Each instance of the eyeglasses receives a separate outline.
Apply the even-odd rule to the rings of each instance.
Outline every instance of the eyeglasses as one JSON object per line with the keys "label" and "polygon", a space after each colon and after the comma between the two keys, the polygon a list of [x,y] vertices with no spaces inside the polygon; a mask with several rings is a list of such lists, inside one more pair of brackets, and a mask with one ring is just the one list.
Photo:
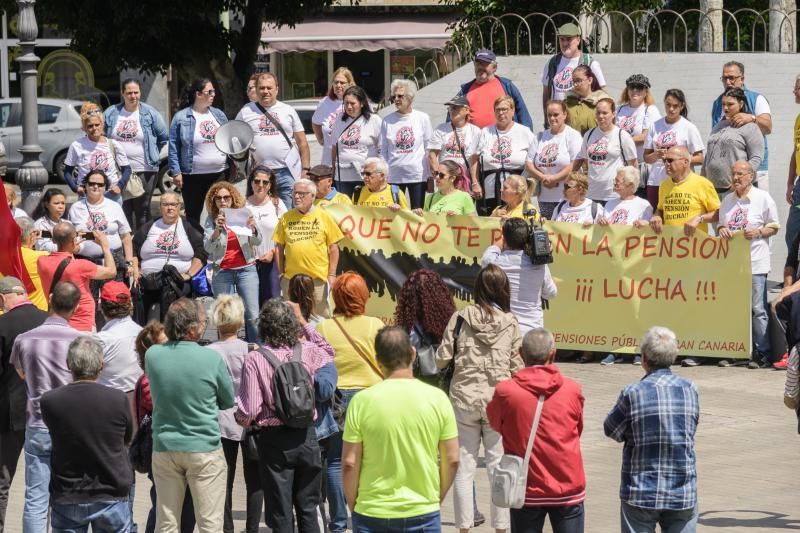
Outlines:
{"label": "eyeglasses", "polygon": [[734,176],[750,176],[751,174],[750,172],[746,171],[733,171],[732,174]]}
{"label": "eyeglasses", "polygon": [[174,202],[167,202],[161,204],[162,207],[171,208],[176,208],[180,206],[180,203]]}
{"label": "eyeglasses", "polygon": [[265,186],[270,184],[270,180],[265,180],[255,179],[251,181],[253,185],[261,185]]}
{"label": "eyeglasses", "polygon": [[304,197],[311,194],[311,192],[309,191],[295,191],[292,193],[294,197],[295,196]]}
{"label": "eyeglasses", "polygon": [[495,113],[506,113],[511,111],[511,108],[509,107],[499,107],[501,108],[496,108],[494,109]]}
{"label": "eyeglasses", "polygon": [[729,81],[734,81],[743,77],[744,76],[738,75],[736,76],[722,76],[721,75],[720,80],[724,82]]}
{"label": "eyeglasses", "polygon": [[574,85],[582,83],[588,80],[588,78],[578,78],[572,77],[573,85]]}
{"label": "eyeglasses", "polygon": [[210,89],[212,90],[202,91],[201,90],[202,94],[205,94],[209,96],[213,96],[217,93],[216,92],[214,89]]}
{"label": "eyeglasses", "polygon": [[676,161],[682,160],[682,158],[672,158],[666,157],[668,158],[662,158],[662,161],[665,163],[670,164]]}
{"label": "eyeglasses", "polygon": [[403,99],[407,98],[407,95],[401,94],[394,94],[396,95],[392,95],[391,98],[392,100]]}
{"label": "eyeglasses", "polygon": [[361,175],[366,177],[370,177],[374,174],[382,174],[381,172],[375,171],[361,171]]}
{"label": "eyeglasses", "polygon": [[216,201],[232,201],[232,196],[230,195],[226,195],[222,196],[218,195],[214,197]]}
{"label": "eyeglasses", "polygon": [[105,187],[105,182],[87,182],[86,185],[89,188],[94,188],[92,187],[101,188]]}

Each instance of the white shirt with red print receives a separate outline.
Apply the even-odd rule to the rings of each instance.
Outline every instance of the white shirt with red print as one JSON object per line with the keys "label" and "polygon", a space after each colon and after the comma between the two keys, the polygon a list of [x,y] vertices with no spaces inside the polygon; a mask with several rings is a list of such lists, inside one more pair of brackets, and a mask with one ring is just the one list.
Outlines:
{"label": "white shirt with red print", "polygon": [[[732,232],[736,233],[748,228],[758,229],[766,227],[780,227],[776,204],[769,194],[765,191],[752,186],[746,197],[740,198],[734,191],[727,195],[722,200],[719,212],[719,225],[726,227]],[[751,268],[752,274],[767,274],[770,270],[770,239],[757,238],[750,241],[751,259]]]}
{"label": "white shirt with red print", "polygon": [[218,122],[210,112],[206,113],[200,113],[194,112],[195,124],[195,129],[193,137],[193,147],[192,174],[206,174],[217,173],[225,170],[227,162],[226,155],[219,151],[214,141],[216,133],[220,126]]}
{"label": "white shirt with red print", "polygon": [[[65,165],[75,167],[78,172],[76,183],[82,186],[86,175],[92,170],[98,169],[103,170],[108,178],[109,184],[107,191],[121,179],[116,167],[128,166],[129,162],[123,147],[120,143],[107,138],[102,142],[94,142],[84,135],[72,143],[69,148],[65,160]],[[117,161],[115,166],[109,142],[113,143]]]}
{"label": "white shirt with red print", "polygon": [[144,151],[144,134],[141,126],[139,108],[133,112],[128,111],[123,108],[119,113],[119,117],[111,133],[111,138],[119,143],[122,147],[130,163],[132,170],[136,172],[153,172],[159,169],[156,167],[151,167],[147,164]]}
{"label": "white shirt with red print", "polygon": [[[275,121],[281,126],[283,133],[270,121],[266,117],[254,103],[248,103],[237,114],[236,119],[246,122],[250,125],[254,133],[253,145],[255,149],[254,156],[257,165],[275,169],[288,167],[286,160],[290,150],[297,150],[293,136],[298,132],[303,132],[304,128],[298,114],[291,106],[277,100],[273,105],[265,109]],[[287,143],[286,136],[292,144]]]}
{"label": "white shirt with red print", "polygon": [[[84,198],[71,206],[69,213],[69,219],[79,232],[90,232],[95,230],[106,234],[109,244],[109,248],[113,251],[122,247],[121,236],[131,233],[131,229],[120,204],[105,197],[96,205],[91,204]],[[93,258],[104,256],[101,248],[93,239],[82,242],[80,249],[80,255]]]}
{"label": "white shirt with red print", "polygon": [[389,169],[388,181],[393,184],[414,183],[425,181],[428,175],[427,148],[432,136],[432,128],[429,116],[425,113],[417,110],[413,110],[407,114],[402,114],[394,112],[386,116],[382,122],[380,140],[380,149],[381,157],[387,162]]}
{"label": "white shirt with red print", "polygon": [[[680,117],[675,123],[670,124],[663,118],[655,122],[653,127],[649,129],[644,145],[644,149],[651,149],[657,151],[661,149],[667,149],[677,146],[686,146],[690,154],[705,150],[705,146],[699,131],[695,125],[684,117]],[[659,186],[667,177],[666,170],[660,159],[651,165],[647,186]]]}

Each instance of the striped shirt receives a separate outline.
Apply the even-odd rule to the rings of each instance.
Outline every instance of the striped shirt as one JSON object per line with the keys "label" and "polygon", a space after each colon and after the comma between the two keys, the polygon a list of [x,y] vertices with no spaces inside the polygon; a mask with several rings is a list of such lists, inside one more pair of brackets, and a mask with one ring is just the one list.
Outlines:
{"label": "striped shirt", "polygon": [[796,345],[791,350],[786,371],[785,387],[784,396],[793,400],[794,400],[795,406],[800,397],[800,383],[799,379],[800,367],[800,354]]}
{"label": "striped shirt", "polygon": [[42,429],[48,429],[41,418],[40,400],[43,393],[74,381],[67,365],[67,354],[69,345],[75,338],[86,334],[71,327],[65,319],[57,315],[51,315],[38,327],[17,336],[11,354],[11,364],[24,372],[24,378],[28,398],[26,412],[26,426]]}
{"label": "striped shirt", "polygon": [[616,441],[624,443],[620,495],[620,499],[632,506],[648,509],[669,510],[682,510],[694,508],[697,502],[696,479],[696,460],[694,448],[694,439],[699,419],[699,397],[697,389],[693,383],[673,374],[669,368],[649,372],[640,382],[629,385],[623,389],[616,404],[608,415],[604,423],[605,434]]}
{"label": "striped shirt", "polygon": [[[236,412],[234,416],[239,425],[276,426],[283,424],[275,412],[272,383],[274,370],[261,353],[257,351],[252,351],[247,354],[242,371],[240,390],[236,402]],[[302,362],[312,378],[320,368],[333,361],[335,353],[332,347],[316,330],[312,324],[306,324],[303,329],[306,340],[302,340]],[[291,360],[293,353],[291,347],[276,347],[266,346],[281,361],[285,362]]]}

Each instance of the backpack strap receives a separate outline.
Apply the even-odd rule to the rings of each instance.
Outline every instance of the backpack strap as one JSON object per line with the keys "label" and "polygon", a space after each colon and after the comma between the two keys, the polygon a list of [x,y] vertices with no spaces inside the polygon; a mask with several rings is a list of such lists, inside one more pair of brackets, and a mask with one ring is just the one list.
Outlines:
{"label": "backpack strap", "polygon": [[590,54],[586,53],[582,53],[581,56],[581,63],[587,66],[591,66],[591,64],[593,61],[593,59]]}
{"label": "backpack strap", "polygon": [[301,343],[297,342],[293,347],[292,361],[295,362],[302,362],[302,347]]}
{"label": "backpack strap", "polygon": [[67,267],[72,260],[72,257],[65,257],[59,264],[54,274],[50,287],[50,293],[51,295],[56,284],[59,283]]}
{"label": "backpack strap", "polygon": [[354,189],[352,198],[354,205],[360,205],[359,202],[361,192],[363,188],[363,185],[356,185]]}
{"label": "backpack strap", "polygon": [[397,185],[394,185],[390,184],[390,190],[393,202],[399,205],[399,189]]}
{"label": "backpack strap", "polygon": [[458,351],[457,345],[457,341],[466,319],[461,315],[457,315],[457,320],[454,328],[453,341],[453,360]]}
{"label": "backpack strap", "polygon": [[595,218],[596,219],[600,204],[594,201],[592,201],[591,207],[592,221],[594,222]]}
{"label": "backpack strap", "polygon": [[548,80],[549,98],[553,97],[554,76],[555,76],[558,66],[563,56],[560,52],[559,53],[551,57],[548,64]]}
{"label": "backpack strap", "polygon": [[567,200],[563,200],[561,201],[560,201],[554,210],[553,213],[555,216],[555,213],[559,213],[560,215],[560,211],[564,208],[563,207],[567,202]]}
{"label": "backpack strap", "polygon": [[282,363],[272,351],[265,347],[259,347],[257,351],[262,354],[262,355],[273,368],[275,371]]}
{"label": "backpack strap", "polygon": [[625,156],[624,151],[622,139],[622,128],[618,128],[620,151],[624,164],[626,167],[628,162]]}

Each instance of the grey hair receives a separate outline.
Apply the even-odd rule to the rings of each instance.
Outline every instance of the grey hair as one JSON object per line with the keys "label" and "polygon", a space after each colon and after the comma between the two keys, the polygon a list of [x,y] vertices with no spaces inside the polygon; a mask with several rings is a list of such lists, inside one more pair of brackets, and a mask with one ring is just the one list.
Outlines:
{"label": "grey hair", "polygon": [[395,90],[401,87],[405,89],[405,94],[409,100],[413,102],[416,95],[417,90],[417,86],[412,80],[404,79],[397,79],[391,82],[390,89],[390,94],[394,94]]}
{"label": "grey hair", "polygon": [[632,185],[634,189],[638,188],[641,180],[640,171],[635,167],[629,165],[623,167],[618,170],[617,174],[622,176],[623,184],[628,185]]}
{"label": "grey hair", "polygon": [[736,61],[728,61],[730,62],[726,62],[723,66],[723,69],[729,67],[735,66],[736,67],[740,70],[741,76],[744,77],[745,73],[745,67],[743,63]]}
{"label": "grey hair", "polygon": [[293,186],[292,190],[294,191],[297,185],[305,185],[309,187],[311,193],[316,196],[317,191],[317,187],[315,183],[311,180],[305,178],[301,178],[303,179],[296,180]]}
{"label": "grey hair", "polygon": [[26,216],[21,217],[14,219],[21,231],[21,240],[24,244],[28,241],[32,233],[35,231],[34,222],[31,218]]}
{"label": "grey hair", "polygon": [[674,332],[667,328],[659,326],[653,326],[645,333],[640,342],[640,350],[645,359],[647,366],[652,369],[665,368],[669,368],[674,362],[678,354],[678,344],[676,336]]}
{"label": "grey hair", "polygon": [[750,174],[750,176],[754,178],[756,174],[756,172],[748,162],[749,161],[743,160],[738,160],[733,163],[732,168],[738,164],[742,164],[743,167],[747,167],[748,170]]}
{"label": "grey hair", "polygon": [[289,348],[298,343],[298,336],[301,331],[300,326],[292,309],[284,302],[279,298],[273,298],[264,303],[259,315],[258,322],[258,333],[266,345],[270,347],[277,348],[281,347]]}
{"label": "grey hair", "polygon": [[177,193],[172,191],[168,191],[163,193],[162,193],[160,197],[160,204],[164,202],[165,199],[170,197],[175,199],[176,200],[182,205],[182,197]]}
{"label": "grey hair", "polygon": [[74,380],[83,379],[93,379],[97,377],[103,368],[103,348],[99,340],[91,336],[85,335],[75,338],[69,345],[67,355],[67,365],[72,375]]}
{"label": "grey hair", "polygon": [[523,359],[528,366],[545,364],[550,354],[555,348],[555,343],[554,338],[551,332],[544,328],[534,328],[526,333],[522,340],[521,351]]}
{"label": "grey hair", "polygon": [[210,312],[212,321],[219,331],[228,333],[234,330],[238,331],[244,321],[244,305],[242,299],[237,295],[224,294],[217,297],[211,307]]}
{"label": "grey hair", "polygon": [[372,165],[375,167],[375,171],[382,173],[388,180],[388,166],[386,162],[380,157],[369,157],[365,159],[362,168],[366,168],[367,166]]}
{"label": "grey hair", "polygon": [[205,315],[204,309],[199,301],[189,299],[184,297],[177,300],[171,304],[165,316],[164,324],[166,337],[171,341],[176,341],[183,340],[188,335],[195,332],[203,326]]}

